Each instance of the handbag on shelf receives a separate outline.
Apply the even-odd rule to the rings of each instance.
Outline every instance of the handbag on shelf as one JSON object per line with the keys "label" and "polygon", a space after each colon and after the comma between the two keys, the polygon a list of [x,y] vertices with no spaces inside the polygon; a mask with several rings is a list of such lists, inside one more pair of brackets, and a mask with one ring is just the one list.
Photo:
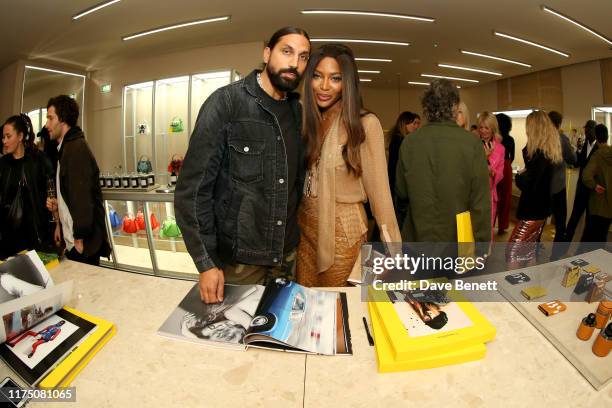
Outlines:
{"label": "handbag on shelf", "polygon": [[137,172],[142,173],[148,173],[152,172],[152,165],[150,159],[145,155],[141,155],[139,159],[137,165]]}
{"label": "handbag on shelf", "polygon": [[169,217],[164,220],[159,233],[160,238],[176,238],[181,236],[181,232],[178,226],[174,217]]}
{"label": "handbag on shelf", "polygon": [[122,221],[118,214],[117,213],[113,208],[109,206],[109,221],[112,229],[114,229],[122,225]]}
{"label": "handbag on shelf", "polygon": [[123,218],[123,225],[122,229],[124,233],[132,234],[137,233],[138,229],[137,223],[135,218],[132,218],[127,215]]}
{"label": "handbag on shelf", "polygon": [[143,210],[138,210],[135,220],[138,231],[145,230],[146,225],[145,222],[144,215],[142,211]]}
{"label": "handbag on shelf", "polygon": [[182,156],[178,154],[174,154],[171,158],[171,160],[168,166],[168,172],[177,176],[178,176],[183,164],[183,158]]}
{"label": "handbag on shelf", "polygon": [[154,213],[151,213],[150,216],[150,225],[152,230],[156,230],[156,229],[160,228],[160,224],[156,217],[155,217]]}
{"label": "handbag on shelf", "polygon": [[170,123],[170,132],[173,133],[178,133],[183,131],[184,127],[182,119],[177,117],[174,117]]}

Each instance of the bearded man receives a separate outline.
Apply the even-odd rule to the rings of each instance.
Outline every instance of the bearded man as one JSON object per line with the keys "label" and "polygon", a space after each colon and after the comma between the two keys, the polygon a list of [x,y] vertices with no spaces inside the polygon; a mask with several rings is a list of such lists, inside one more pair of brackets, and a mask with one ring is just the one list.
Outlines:
{"label": "bearded man", "polygon": [[301,124],[301,110],[298,94],[292,92],[299,84],[310,54],[310,41],[306,31],[295,27],[285,27],[274,33],[263,52],[264,69],[254,71],[243,79],[221,88],[214,92],[201,107],[175,191],[175,206],[177,222],[182,232],[185,244],[200,274],[199,282],[200,296],[205,303],[223,302],[223,283],[265,284],[279,277],[294,279],[296,249],[299,239],[297,212],[305,177],[304,154],[300,136]]}

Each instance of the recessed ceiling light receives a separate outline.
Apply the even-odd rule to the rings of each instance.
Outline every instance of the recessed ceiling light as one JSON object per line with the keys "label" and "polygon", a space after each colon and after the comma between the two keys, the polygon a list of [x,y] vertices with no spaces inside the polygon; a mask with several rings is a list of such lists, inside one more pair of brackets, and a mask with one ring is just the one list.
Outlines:
{"label": "recessed ceiling light", "polygon": [[479,81],[477,80],[463,78],[447,76],[438,75],[430,74],[421,74],[422,77],[439,78],[452,80],[470,82],[475,83],[479,83]]}
{"label": "recessed ceiling light", "polygon": [[482,57],[485,58],[501,61],[526,67],[530,68],[533,67],[529,64],[505,58],[498,57],[486,54],[475,52],[463,50],[460,50],[463,54]]}
{"label": "recessed ceiling light", "polygon": [[94,12],[111,5],[112,5],[122,0],[109,0],[111,1],[106,1],[98,4],[77,14],[72,17],[72,20],[76,20],[84,16]]}
{"label": "recessed ceiling light", "polygon": [[223,17],[218,17],[188,22],[167,26],[157,28],[138,33],[133,34],[128,36],[122,37],[122,40],[125,41],[144,36],[156,33],[170,30],[180,28],[196,25],[209,23],[223,21],[229,21],[231,16],[221,16]]}
{"label": "recessed ceiling light", "polygon": [[358,70],[358,73],[364,73],[375,74],[379,74],[382,72],[379,70]]}
{"label": "recessed ceiling light", "polygon": [[392,60],[391,59],[377,58],[369,58],[362,57],[358,58],[355,58],[356,61],[360,61],[377,62],[392,62]]}
{"label": "recessed ceiling light", "polygon": [[375,44],[388,45],[409,46],[411,43],[403,42],[399,42],[379,40],[352,39],[332,38],[312,38],[310,42],[325,42],[348,43],[360,43]]}
{"label": "recessed ceiling light", "polygon": [[415,85],[428,86],[431,84],[427,82],[410,81],[408,81],[408,84]]}
{"label": "recessed ceiling light", "polygon": [[569,54],[563,52],[546,46],[544,45],[527,40],[517,37],[502,33],[494,31],[494,35],[502,37],[523,43],[529,45],[540,48],[567,58],[569,57]]}
{"label": "recessed ceiling light", "polygon": [[35,66],[25,65],[25,68],[42,71],[56,73],[85,78],[86,78],[85,75],[74,73],[63,71],[46,68],[38,67]]}
{"label": "recessed ceiling light", "polygon": [[517,110],[503,111],[499,111],[491,112],[496,115],[502,113],[507,115],[510,117],[518,118],[522,118],[528,116],[532,111],[533,113],[534,109],[526,109],[522,110]]}
{"label": "recessed ceiling light", "polygon": [[541,7],[543,11],[547,12],[567,21],[573,24],[586,31],[608,43],[610,45],[612,45],[612,41],[601,34],[590,28],[571,18],[561,13],[546,6],[542,5]]}
{"label": "recessed ceiling light", "polygon": [[438,63],[438,67],[440,67],[454,69],[469,71],[483,73],[491,75],[500,76],[502,76],[502,73],[491,71],[483,70],[481,69],[464,67],[447,64]]}
{"label": "recessed ceiling light", "polygon": [[364,78],[360,78],[360,82],[372,82],[372,79]]}
{"label": "recessed ceiling light", "polygon": [[373,12],[362,11],[340,10],[302,10],[300,14],[324,14],[347,15],[357,15],[366,16],[383,17],[412,20],[428,22],[435,22],[435,19],[426,17],[408,15],[400,14],[389,13]]}

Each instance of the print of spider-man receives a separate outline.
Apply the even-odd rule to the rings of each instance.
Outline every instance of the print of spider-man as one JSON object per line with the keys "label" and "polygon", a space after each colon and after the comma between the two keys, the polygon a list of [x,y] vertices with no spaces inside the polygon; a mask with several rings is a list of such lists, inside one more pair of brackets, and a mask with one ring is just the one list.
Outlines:
{"label": "print of spider-man", "polygon": [[23,334],[18,338],[8,343],[9,346],[13,347],[22,340],[28,336],[31,336],[37,338],[37,342],[33,343],[31,352],[28,354],[28,358],[32,358],[36,350],[39,345],[53,340],[59,335],[61,331],[61,326],[65,323],[64,319],[55,324],[50,325],[45,328],[37,333],[35,333],[32,331],[28,331]]}

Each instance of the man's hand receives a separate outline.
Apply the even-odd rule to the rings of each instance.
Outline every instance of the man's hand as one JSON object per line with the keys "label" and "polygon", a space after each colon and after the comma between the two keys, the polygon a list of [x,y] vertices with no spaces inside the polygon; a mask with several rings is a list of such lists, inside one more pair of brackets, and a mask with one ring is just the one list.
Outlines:
{"label": "man's hand", "polygon": [[49,211],[53,213],[55,213],[59,210],[58,209],[57,199],[53,198],[47,198],[46,202],[46,206]]}
{"label": "man's hand", "polygon": [[606,188],[598,184],[597,184],[595,188],[596,193],[601,194],[605,192],[606,190]]}
{"label": "man's hand", "polygon": [[82,254],[83,252],[83,240],[81,239],[75,239],[74,242],[74,246],[76,250],[79,254]]}
{"label": "man's hand", "polygon": [[206,303],[215,303],[223,301],[224,291],[224,272],[220,269],[215,267],[200,273],[199,284],[199,288],[201,299]]}

